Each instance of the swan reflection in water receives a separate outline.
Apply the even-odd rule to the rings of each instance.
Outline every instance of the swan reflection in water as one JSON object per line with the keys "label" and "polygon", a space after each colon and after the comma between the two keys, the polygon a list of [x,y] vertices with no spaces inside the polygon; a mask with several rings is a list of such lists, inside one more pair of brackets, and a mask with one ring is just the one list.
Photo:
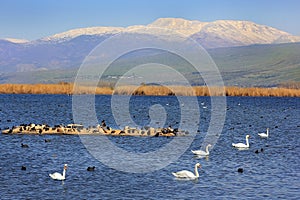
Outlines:
{"label": "swan reflection in water", "polygon": [[206,159],[204,160],[209,161],[209,156],[198,155],[194,155],[193,158],[196,159]]}

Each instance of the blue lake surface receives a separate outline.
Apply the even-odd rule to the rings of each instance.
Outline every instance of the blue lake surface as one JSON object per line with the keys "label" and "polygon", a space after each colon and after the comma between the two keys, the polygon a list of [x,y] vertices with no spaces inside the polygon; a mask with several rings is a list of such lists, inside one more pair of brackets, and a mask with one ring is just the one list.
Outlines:
{"label": "blue lake surface", "polygon": [[[130,173],[115,169],[99,161],[90,154],[79,136],[73,135],[8,135],[0,134],[1,145],[0,150],[0,199],[171,199],[300,199],[300,193],[300,119],[300,98],[257,97],[227,97],[226,118],[225,123],[218,141],[212,149],[208,158],[200,158],[194,157],[190,150],[199,149],[209,127],[211,102],[209,97],[197,97],[200,110],[200,116],[189,116],[184,119],[180,119],[180,104],[175,97],[163,97],[135,96],[130,99],[129,111],[133,121],[141,127],[150,123],[149,108],[154,105],[159,104],[164,108],[167,114],[165,123],[157,121],[158,126],[177,126],[180,121],[187,124],[195,122],[199,119],[198,131],[190,134],[195,136],[190,146],[179,158],[164,168],[144,173]],[[0,129],[24,123],[46,123],[50,125],[73,123],[72,106],[72,96],[62,95],[0,95]],[[158,137],[107,137],[111,142],[126,151],[143,153],[153,151],[169,143],[174,138]],[[105,119],[107,124],[114,128],[118,128],[118,123],[114,120],[114,116],[111,111],[111,96],[96,96],[95,104],[98,121]],[[175,179],[170,173],[185,169],[192,171],[196,162],[201,162],[202,167],[199,171],[201,177],[196,181],[184,181]],[[56,181],[51,179],[48,174],[55,172],[62,172],[64,163],[68,163],[67,177],[65,181]],[[245,134],[250,134],[250,149],[241,151],[230,146],[232,142],[245,142]],[[270,127],[270,136],[267,140],[259,138],[257,133],[266,131]],[[86,170],[88,166],[96,166],[95,171],[91,172]],[[29,144],[29,148],[21,148],[21,143]],[[244,168],[244,173],[237,172],[238,168]],[[26,170],[21,170],[21,166],[26,166]],[[50,142],[45,143],[45,139],[50,139]],[[254,152],[259,149],[259,153]],[[264,151],[260,152],[261,147]]]}

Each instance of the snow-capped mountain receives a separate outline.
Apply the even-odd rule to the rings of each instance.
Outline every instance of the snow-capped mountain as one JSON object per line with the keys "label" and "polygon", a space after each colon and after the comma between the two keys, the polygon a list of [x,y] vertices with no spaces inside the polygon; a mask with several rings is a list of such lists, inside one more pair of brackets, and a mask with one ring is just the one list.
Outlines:
{"label": "snow-capped mountain", "polygon": [[[47,37],[41,39],[38,41],[61,42],[70,40],[83,35],[96,36],[100,36],[111,35],[122,32],[131,32],[135,29],[143,29],[156,27],[171,30],[181,34],[187,37],[191,37],[197,41],[206,48],[211,48],[235,46],[241,46],[255,44],[266,44],[279,43],[300,42],[300,36],[294,36],[286,32],[264,25],[260,25],[253,22],[247,21],[221,20],[210,22],[202,22],[195,20],[187,20],[179,18],[160,18],[152,23],[145,26],[143,25],[138,25],[126,27],[93,27],[74,29]],[[150,33],[153,34],[160,34],[159,33]]]}
{"label": "snow-capped mountain", "polygon": [[109,35],[118,33],[124,30],[124,28],[122,27],[87,27],[89,28],[84,28],[74,29],[64,32],[60,33],[47,37],[40,39],[43,41],[60,41],[60,42],[72,39],[82,35],[99,35],[97,36],[105,35]]}
{"label": "snow-capped mountain", "polygon": [[18,43],[16,44],[21,43],[26,43],[30,41],[28,40],[23,39],[9,38],[4,38],[4,40],[5,40],[12,43]]}
{"label": "snow-capped mountain", "polygon": [[192,21],[179,18],[160,18],[147,26],[152,27],[157,27],[169,29],[173,30],[179,33],[183,34],[187,36],[191,36],[196,33],[201,31],[203,27],[207,24],[209,23],[205,22],[202,22],[195,20]]}
{"label": "snow-capped mountain", "polygon": [[[85,56],[95,47],[101,42],[112,35],[122,32],[133,34],[138,38],[140,32],[134,30],[145,30],[146,33],[154,37],[167,32],[161,31],[150,31],[154,27],[162,29],[167,29],[181,34],[185,37],[190,37],[199,42],[205,48],[209,49],[221,47],[225,47],[242,46],[256,44],[270,44],[285,43],[300,42],[300,37],[292,35],[288,33],[268,26],[262,25],[247,21],[220,20],[212,22],[203,22],[195,20],[189,20],[178,18],[160,18],[155,21],[147,25],[138,25],[126,27],[92,27],[75,29],[60,33],[33,41],[20,40],[16,39],[0,39],[0,73],[30,71],[60,69],[66,69],[74,67],[79,67]],[[163,40],[171,40],[174,38],[164,35]],[[127,45],[125,41],[123,45]]]}
{"label": "snow-capped mountain", "polygon": [[248,21],[220,20],[212,22],[202,22],[194,20],[194,21],[172,18],[160,18],[148,26],[154,27],[159,27],[164,28],[171,29],[187,36],[189,36],[196,40],[202,45],[207,48],[227,47],[232,46],[242,46],[254,44],[266,44],[279,43],[300,42],[300,36],[294,36],[286,32],[267,26],[258,24]]}

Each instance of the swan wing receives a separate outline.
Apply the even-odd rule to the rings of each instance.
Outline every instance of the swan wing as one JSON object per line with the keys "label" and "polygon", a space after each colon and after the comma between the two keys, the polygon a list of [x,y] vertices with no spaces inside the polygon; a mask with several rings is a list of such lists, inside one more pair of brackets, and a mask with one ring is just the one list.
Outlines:
{"label": "swan wing", "polygon": [[234,147],[237,147],[240,143],[232,143],[233,148]]}
{"label": "swan wing", "polygon": [[248,146],[246,144],[242,143],[232,143],[232,146],[238,148],[247,148]]}
{"label": "swan wing", "polygon": [[200,150],[191,150],[192,153],[196,155],[200,155],[204,156],[209,155],[207,152]]}
{"label": "swan wing", "polygon": [[263,138],[267,137],[269,136],[265,133],[259,133],[258,135]]}
{"label": "swan wing", "polygon": [[63,175],[57,172],[56,172],[52,174],[49,174],[50,177],[55,180],[64,180],[64,179]]}
{"label": "swan wing", "polygon": [[195,178],[195,175],[191,172],[187,170],[183,170],[181,171],[171,173],[176,177],[179,178]]}

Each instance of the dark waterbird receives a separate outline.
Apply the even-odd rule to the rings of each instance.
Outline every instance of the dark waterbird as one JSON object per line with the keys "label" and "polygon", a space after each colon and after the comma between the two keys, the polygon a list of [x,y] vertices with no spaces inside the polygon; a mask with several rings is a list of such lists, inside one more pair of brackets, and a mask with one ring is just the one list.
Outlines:
{"label": "dark waterbird", "polygon": [[[264,151],[263,147],[262,149],[261,147],[260,152],[263,153]],[[259,152],[258,148],[255,152],[257,155]]]}
{"label": "dark waterbird", "polygon": [[26,166],[22,166],[21,169],[22,170],[26,170]]}
{"label": "dark waterbird", "polygon": [[238,168],[238,170],[237,170],[239,173],[243,173],[244,169],[243,171],[243,168]]}
{"label": "dark waterbird", "polygon": [[21,143],[21,147],[23,148],[27,148],[30,147],[26,144]]}
{"label": "dark waterbird", "polygon": [[90,165],[87,169],[87,171],[94,171],[95,170],[95,166],[90,167]]}

